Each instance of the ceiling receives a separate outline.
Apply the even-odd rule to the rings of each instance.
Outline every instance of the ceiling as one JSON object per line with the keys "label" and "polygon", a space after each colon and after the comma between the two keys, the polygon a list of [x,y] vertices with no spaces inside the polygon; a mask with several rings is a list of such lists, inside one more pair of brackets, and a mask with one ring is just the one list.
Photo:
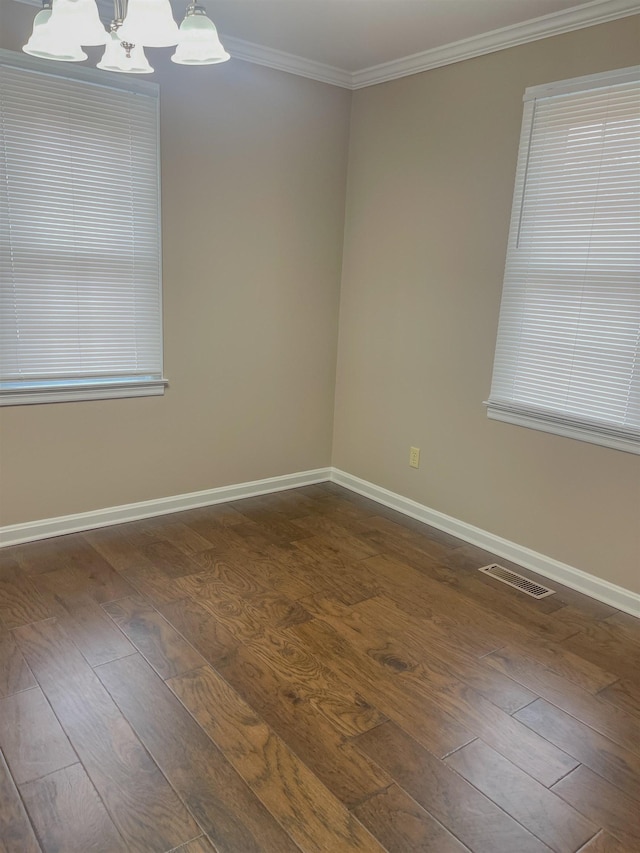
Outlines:
{"label": "ceiling", "polygon": [[609,5],[589,0],[202,0],[220,33],[352,72],[506,27],[573,8]]}
{"label": "ceiling", "polygon": [[[544,37],[619,18],[640,12],[640,0],[196,0],[204,5],[232,56],[353,89]],[[112,18],[112,0],[97,0],[103,21]],[[188,0],[171,0],[176,21],[182,20]],[[39,5],[40,0],[21,0]]]}

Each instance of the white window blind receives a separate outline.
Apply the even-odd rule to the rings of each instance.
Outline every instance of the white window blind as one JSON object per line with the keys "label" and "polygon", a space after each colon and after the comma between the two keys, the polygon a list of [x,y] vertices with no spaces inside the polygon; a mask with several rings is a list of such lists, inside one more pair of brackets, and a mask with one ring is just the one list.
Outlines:
{"label": "white window blind", "polygon": [[0,55],[0,403],[8,404],[145,395],[163,392],[160,257],[158,121],[157,86],[109,79],[85,69],[50,70],[52,65],[3,51]]}
{"label": "white window blind", "polygon": [[489,417],[640,453],[640,67],[527,90],[492,383],[488,407]]}

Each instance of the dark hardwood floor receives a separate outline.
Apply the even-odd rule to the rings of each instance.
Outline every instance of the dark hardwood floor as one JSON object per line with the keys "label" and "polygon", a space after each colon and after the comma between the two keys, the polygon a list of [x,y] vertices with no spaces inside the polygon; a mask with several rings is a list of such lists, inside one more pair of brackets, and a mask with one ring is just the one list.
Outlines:
{"label": "dark hardwood floor", "polygon": [[331,484],[319,485],[8,548],[0,551],[0,850],[8,853],[117,851],[209,853],[381,851],[451,853],[638,853],[640,849],[640,621],[556,584],[557,595],[537,601],[476,572],[496,557]]}

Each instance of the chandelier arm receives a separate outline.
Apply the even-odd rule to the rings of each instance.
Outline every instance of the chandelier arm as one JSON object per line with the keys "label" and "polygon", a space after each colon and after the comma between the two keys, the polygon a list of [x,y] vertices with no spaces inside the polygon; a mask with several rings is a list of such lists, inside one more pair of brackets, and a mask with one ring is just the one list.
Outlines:
{"label": "chandelier arm", "polygon": [[126,15],[127,11],[127,0],[114,0],[114,20],[122,23]]}

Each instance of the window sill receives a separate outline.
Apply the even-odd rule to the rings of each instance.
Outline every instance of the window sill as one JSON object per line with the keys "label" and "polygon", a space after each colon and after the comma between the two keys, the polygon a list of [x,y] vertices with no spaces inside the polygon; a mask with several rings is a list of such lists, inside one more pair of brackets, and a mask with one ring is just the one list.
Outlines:
{"label": "window sill", "polygon": [[163,395],[168,382],[165,378],[135,382],[119,382],[88,384],[84,384],[80,386],[51,387],[45,388],[0,389],[0,406],[8,406],[96,400],[114,399]]}
{"label": "window sill", "polygon": [[530,414],[499,407],[491,403],[487,403],[487,416],[492,419],[545,432],[575,439],[630,453],[640,454],[640,437],[626,436],[612,428],[610,430],[605,427],[587,425],[552,419],[543,415]]}

